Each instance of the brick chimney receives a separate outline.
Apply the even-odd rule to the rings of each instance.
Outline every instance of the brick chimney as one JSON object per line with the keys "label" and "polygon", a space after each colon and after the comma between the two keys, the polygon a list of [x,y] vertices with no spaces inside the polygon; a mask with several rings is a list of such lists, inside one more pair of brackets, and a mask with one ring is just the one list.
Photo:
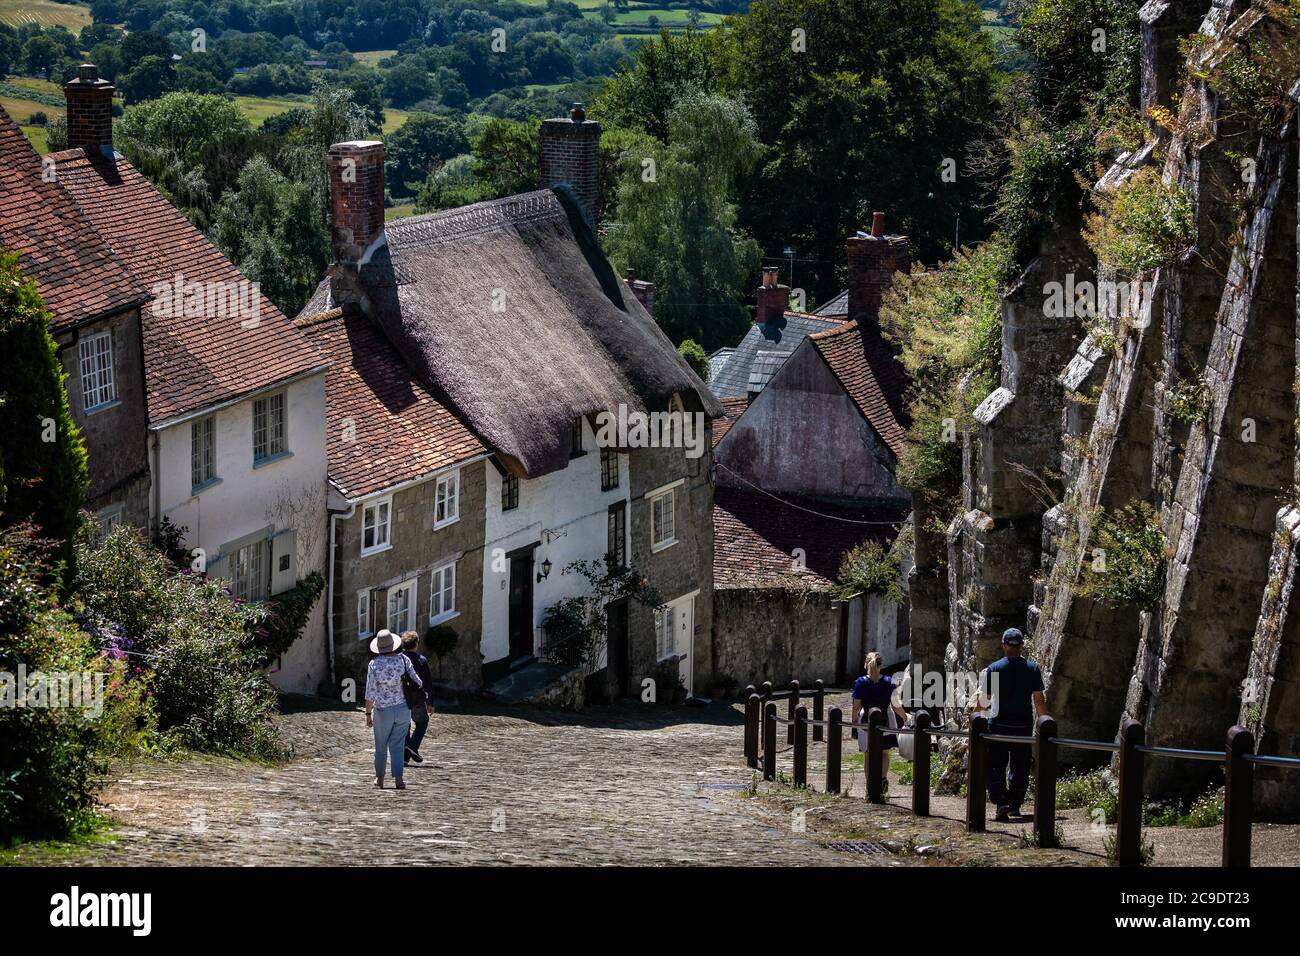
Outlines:
{"label": "brick chimney", "polygon": [[65,84],[63,88],[65,93],[68,148],[78,148],[85,147],[92,150],[112,147],[112,103],[115,87],[108,82],[99,78],[97,68],[94,64],[86,63],[79,66],[77,77]]}
{"label": "brick chimney", "polygon": [[386,152],[383,143],[376,141],[352,141],[337,143],[330,147],[327,156],[331,232],[334,261],[338,266],[355,268],[363,265],[382,243],[384,236],[384,168]]}
{"label": "brick chimney", "polygon": [[626,275],[626,282],[635,297],[651,316],[653,315],[656,287],[654,283],[643,280],[638,280],[634,270],[628,269]]}
{"label": "brick chimney", "polygon": [[885,214],[876,211],[873,215],[872,229],[870,235],[860,232],[847,240],[846,248],[848,267],[848,318],[870,324],[877,323],[882,295],[892,286],[895,272],[907,270],[910,266],[910,242],[906,236],[885,234]]}
{"label": "brick chimney", "polygon": [[600,220],[600,201],[598,174],[601,127],[598,122],[587,119],[583,103],[574,103],[567,118],[546,119],[541,126],[539,141],[540,169],[540,187],[545,188],[564,183],[572,187],[582,204],[593,227]]}
{"label": "brick chimney", "polygon": [[789,306],[790,288],[778,282],[778,270],[774,267],[764,267],[762,282],[756,293],[757,306],[755,320],[759,325],[781,319]]}

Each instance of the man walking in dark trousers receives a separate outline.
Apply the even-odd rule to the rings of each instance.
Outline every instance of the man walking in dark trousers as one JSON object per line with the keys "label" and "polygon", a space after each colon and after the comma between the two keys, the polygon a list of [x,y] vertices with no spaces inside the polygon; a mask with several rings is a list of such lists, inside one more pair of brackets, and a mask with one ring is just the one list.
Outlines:
{"label": "man walking in dark trousers", "polygon": [[432,679],[426,657],[418,652],[418,633],[414,631],[407,631],[402,634],[403,652],[408,658],[421,682],[425,696],[424,705],[411,708],[414,730],[408,729],[405,747],[405,760],[414,763],[422,763],[423,759],[419,753],[419,748],[427,730],[430,718],[434,711],[433,702]]}
{"label": "man walking in dark trousers", "polygon": [[[1005,657],[986,667],[985,685],[992,697],[988,728],[990,733],[1011,736],[1033,736],[1036,715],[1047,715],[1042,674],[1036,663],[1022,656],[1024,637],[1020,630],[1013,627],[1003,633],[1001,641]],[[1019,817],[1028,786],[1032,746],[989,741],[987,750],[988,788],[989,799],[996,807],[995,821],[1008,821],[1012,815]]]}

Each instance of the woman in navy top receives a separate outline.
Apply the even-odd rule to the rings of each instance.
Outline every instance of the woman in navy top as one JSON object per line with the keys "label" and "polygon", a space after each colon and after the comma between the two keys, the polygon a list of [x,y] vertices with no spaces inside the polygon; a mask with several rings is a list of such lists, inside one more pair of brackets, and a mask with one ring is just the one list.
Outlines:
{"label": "woman in navy top", "polygon": [[[871,708],[879,708],[886,713],[887,723],[891,711],[902,721],[906,721],[907,713],[894,699],[895,686],[891,678],[881,674],[881,656],[873,651],[867,655],[864,665],[867,675],[857,679],[852,689],[855,722],[865,724],[867,715]],[[882,751],[883,777],[887,788],[888,784],[889,751],[897,745],[897,734],[884,734]],[[865,754],[867,750],[867,732],[858,731],[859,750]],[[864,758],[864,774],[868,768]]]}

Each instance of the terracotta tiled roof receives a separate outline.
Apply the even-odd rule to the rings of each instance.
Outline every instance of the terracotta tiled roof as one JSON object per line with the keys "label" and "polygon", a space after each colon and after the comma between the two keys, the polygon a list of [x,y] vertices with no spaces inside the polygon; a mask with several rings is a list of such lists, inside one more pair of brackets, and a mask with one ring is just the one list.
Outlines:
{"label": "terracotta tiled roof", "polygon": [[43,179],[41,160],[11,118],[0,107],[0,247],[20,253],[23,271],[35,282],[50,314],[54,332],[83,321],[129,308],[150,298],[147,291],[96,234],[88,220],[56,185]]}
{"label": "terracotta tiled roof", "polygon": [[724,411],[724,415],[714,419],[711,424],[712,430],[713,445],[715,448],[748,406],[748,396],[732,396],[719,399]]}
{"label": "terracotta tiled roof", "polygon": [[[851,507],[784,495],[778,499],[760,492],[719,486],[715,489],[714,526],[714,585],[719,588],[741,588],[798,586],[826,589],[835,581],[845,552],[868,540],[891,543],[906,516],[906,505],[902,511],[885,506]],[[803,550],[805,570],[795,572],[793,556],[798,548]],[[888,522],[884,524],[863,524],[858,522]]]}
{"label": "terracotta tiled roof", "polygon": [[329,479],[350,499],[358,498],[483,453],[484,446],[463,422],[425,390],[384,336],[360,315],[336,309],[317,316],[301,317],[294,322],[318,350],[333,362],[326,376]]}
{"label": "terracotta tiled roof", "polygon": [[864,416],[895,455],[901,454],[908,420],[905,409],[905,395],[908,385],[907,374],[877,330],[860,330],[858,322],[850,322],[839,328],[810,335],[811,340]]}
{"label": "terracotta tiled roof", "polygon": [[[266,388],[324,365],[321,358],[306,339],[272,303],[259,293],[256,325],[247,315],[203,316],[164,315],[158,299],[142,310],[149,419],[153,424]],[[50,154],[57,164],[57,181],[89,220],[94,229],[139,280],[152,291],[158,283],[172,284],[181,276],[184,282],[226,283],[231,288],[246,288],[247,278],[119,154],[115,159],[80,148]]]}

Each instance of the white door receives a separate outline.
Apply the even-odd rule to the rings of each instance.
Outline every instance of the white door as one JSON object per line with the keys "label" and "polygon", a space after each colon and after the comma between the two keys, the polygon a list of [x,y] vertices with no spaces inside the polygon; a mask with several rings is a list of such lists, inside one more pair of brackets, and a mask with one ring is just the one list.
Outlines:
{"label": "white door", "polygon": [[693,693],[693,646],[694,624],[694,595],[675,601],[672,606],[672,621],[675,632],[675,650],[680,655],[679,668],[679,676],[689,698]]}

